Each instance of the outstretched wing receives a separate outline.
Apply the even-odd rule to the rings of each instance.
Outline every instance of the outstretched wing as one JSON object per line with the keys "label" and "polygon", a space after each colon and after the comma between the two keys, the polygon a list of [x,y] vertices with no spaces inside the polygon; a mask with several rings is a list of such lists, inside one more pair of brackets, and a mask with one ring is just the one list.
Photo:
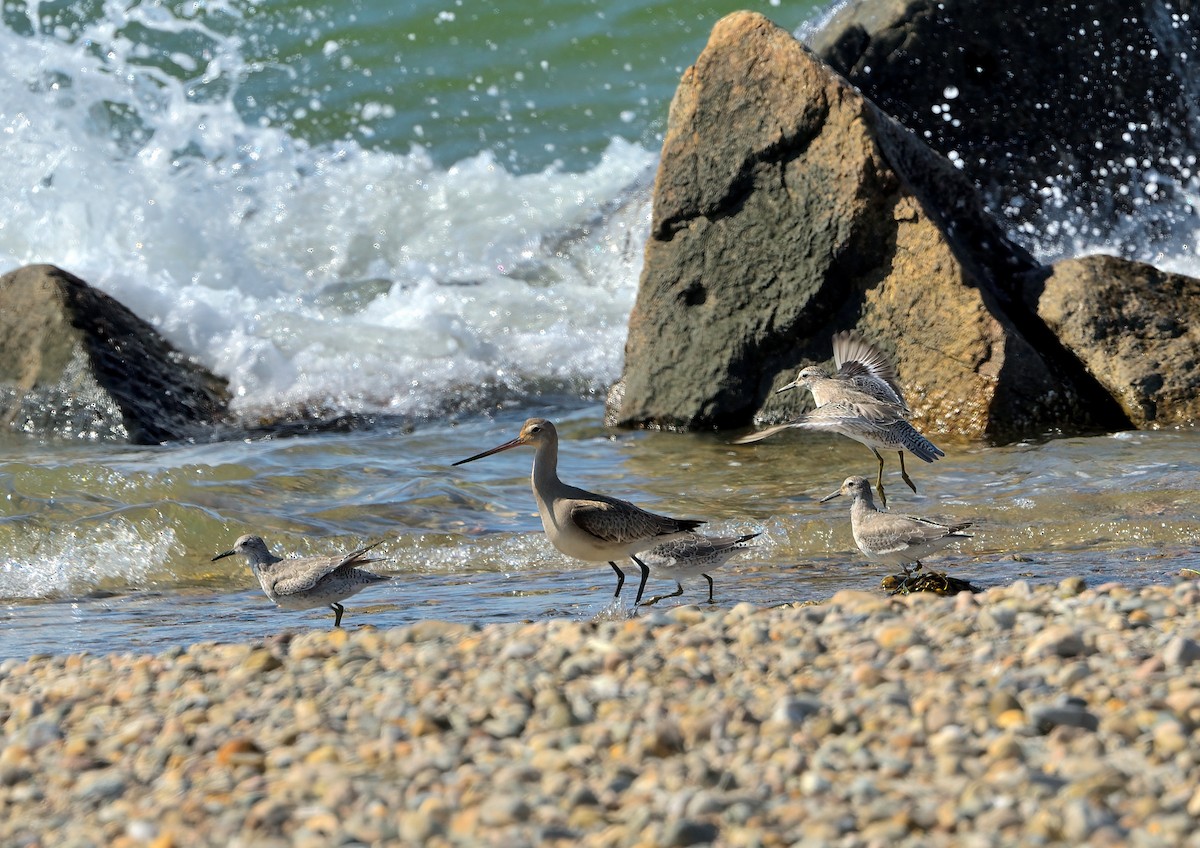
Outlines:
{"label": "outstretched wing", "polygon": [[738,445],[755,443],[785,430],[792,428],[795,425],[791,422],[775,425],[756,432],[745,435],[732,440],[732,444]]}
{"label": "outstretched wing", "polygon": [[858,390],[870,395],[883,402],[894,403],[903,408],[906,417],[911,417],[911,413],[903,396],[895,366],[883,351],[855,331],[844,331],[833,336],[833,352],[837,370],[835,378],[846,382]]}

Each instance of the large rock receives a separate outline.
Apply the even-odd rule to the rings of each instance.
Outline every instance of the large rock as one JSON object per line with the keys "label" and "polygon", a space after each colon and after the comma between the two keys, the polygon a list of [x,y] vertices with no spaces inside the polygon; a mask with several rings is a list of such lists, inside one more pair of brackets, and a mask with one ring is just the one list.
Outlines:
{"label": "large rock", "polygon": [[1006,440],[1061,427],[1127,425],[1113,403],[1036,318],[1020,296],[1020,279],[1039,271],[1036,262],[1009,241],[983,209],[969,180],[840,79],[788,34],[757,14],[742,12],[721,19],[695,65],[687,70],[674,97],[655,188],[653,217],[639,293],[630,321],[624,376],[610,397],[610,422],[623,425],[683,428],[744,426],[761,410],[771,419],[800,412],[807,393],[770,394],[802,365],[828,359],[833,332],[855,326],[893,352],[920,430]]}
{"label": "large rock", "polygon": [[1050,276],[1032,287],[1030,294],[1039,314],[1120,405],[1134,425],[1141,429],[1200,423],[1200,325],[1194,317],[1200,315],[1200,280],[1161,271],[1153,267],[1107,256],[1093,256],[1056,263]]}
{"label": "large rock", "polygon": [[116,439],[145,444],[207,436],[212,425],[224,420],[229,399],[226,383],[172,347],[149,326],[122,305],[66,271],[50,265],[25,266],[0,278],[0,423],[24,432],[72,437]]}
{"label": "large rock", "polygon": [[[808,41],[819,55],[873,101],[941,153],[952,156],[985,192],[996,211],[1014,223],[1057,220],[1065,247],[1084,224],[1093,243],[1106,238],[1130,252],[1149,242],[1169,243],[1171,226],[1157,233],[1147,221],[1181,215],[1189,219],[1196,182],[1195,153],[1200,134],[1200,68],[1200,17],[1195,0],[1095,0],[1067,3],[1026,0],[987,4],[972,0],[848,0]],[[1136,239],[1120,236],[1140,227]]]}

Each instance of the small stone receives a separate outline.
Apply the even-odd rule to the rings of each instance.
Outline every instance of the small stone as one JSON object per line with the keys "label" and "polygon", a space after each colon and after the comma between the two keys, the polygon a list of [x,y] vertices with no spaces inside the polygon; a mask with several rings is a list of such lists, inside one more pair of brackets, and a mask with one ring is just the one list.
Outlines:
{"label": "small stone", "polygon": [[1127,621],[1131,627],[1144,627],[1153,623],[1154,618],[1150,613],[1143,609],[1135,609],[1129,613]]}
{"label": "small stone", "polygon": [[1003,714],[1012,710],[1023,711],[1020,703],[1014,694],[1006,690],[996,690],[989,699],[988,706],[988,714],[994,721]]}
{"label": "small stone", "polygon": [[1052,625],[1041,632],[1031,640],[1024,653],[1026,660],[1034,660],[1055,656],[1064,658],[1081,656],[1089,652],[1082,634],[1068,625]]}
{"label": "small stone", "polygon": [[1163,661],[1167,668],[1184,668],[1200,660],[1200,644],[1190,638],[1182,636],[1176,636],[1168,644],[1163,652]]}
{"label": "small stone", "polygon": [[94,801],[102,801],[118,797],[124,793],[128,781],[122,774],[107,772],[98,772],[83,775],[78,782],[76,794],[79,798]]}
{"label": "small stone", "polygon": [[1002,602],[985,606],[980,612],[978,618],[981,629],[1005,631],[1011,630],[1017,620],[1018,610],[1011,602]]}
{"label": "small stone", "polygon": [[662,844],[674,848],[682,848],[693,845],[715,843],[719,834],[719,828],[713,823],[684,819],[672,822],[667,825],[662,838]]}
{"label": "small stone", "polygon": [[821,704],[815,700],[788,696],[780,700],[773,711],[770,719],[772,723],[792,727],[798,726],[807,718],[818,713],[821,708]]}
{"label": "small stone", "polygon": [[231,768],[241,766],[246,766],[262,771],[265,764],[265,754],[252,738],[240,737],[226,741],[218,749],[215,756],[216,761],[219,765]]}
{"label": "small stone", "polygon": [[1009,759],[1024,760],[1024,752],[1018,741],[1010,734],[1006,733],[993,740],[987,747],[987,756],[993,760],[1004,760]]}
{"label": "small stone", "polygon": [[1188,814],[1194,818],[1200,818],[1200,785],[1197,785],[1190,799],[1187,804],[1186,810]]}
{"label": "small stone", "polygon": [[1036,708],[1030,711],[1029,717],[1030,723],[1042,733],[1046,734],[1056,727],[1076,727],[1091,731],[1098,730],[1100,720],[1083,706],[1068,703],[1060,706],[1047,706]]}
{"label": "small stone", "polygon": [[835,593],[828,602],[830,606],[842,608],[848,612],[862,614],[870,614],[886,610],[891,608],[891,601],[874,593],[860,590],[842,589]]}
{"label": "small stone", "polygon": [[256,648],[241,663],[242,671],[249,674],[262,674],[282,667],[283,663],[281,659],[272,652],[264,648]]}
{"label": "small stone", "polygon": [[506,795],[491,795],[481,804],[479,812],[479,820],[482,824],[493,827],[510,825],[525,821],[530,816],[530,807],[520,796]]}
{"label": "small stone", "polygon": [[874,640],[883,649],[893,651],[909,647],[923,641],[917,631],[910,625],[902,623],[884,624],[875,631]]}
{"label": "small stone", "polygon": [[1085,845],[1095,830],[1113,824],[1115,820],[1112,813],[1087,800],[1080,799],[1068,801],[1064,806],[1062,813],[1062,835],[1068,843],[1074,845]]}
{"label": "small stone", "polygon": [[1010,709],[1006,710],[995,718],[994,723],[997,728],[1006,730],[1018,728],[1027,724],[1027,717],[1022,709]]}
{"label": "small stone", "polygon": [[1082,576],[1070,576],[1059,582],[1058,591],[1059,596],[1065,598],[1077,596],[1086,589],[1086,582]]}
{"label": "small stone", "polygon": [[818,772],[810,770],[803,773],[800,778],[799,784],[801,791],[807,795],[814,796],[822,795],[832,787],[832,782]]}
{"label": "small stone", "polygon": [[1190,746],[1188,736],[1180,722],[1173,718],[1164,718],[1155,725],[1152,732],[1152,737],[1155,751],[1164,757],[1175,755],[1185,750]]}

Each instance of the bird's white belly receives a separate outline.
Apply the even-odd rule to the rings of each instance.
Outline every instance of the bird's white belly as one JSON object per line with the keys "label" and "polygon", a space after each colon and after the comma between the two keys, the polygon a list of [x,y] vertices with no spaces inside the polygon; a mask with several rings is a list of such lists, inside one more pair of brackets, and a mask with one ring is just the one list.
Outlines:
{"label": "bird's white belly", "polygon": [[554,547],[567,556],[587,562],[603,562],[623,559],[628,555],[629,545],[608,543],[581,529],[570,520],[568,509],[559,510],[560,515],[546,508],[539,508],[544,530]]}

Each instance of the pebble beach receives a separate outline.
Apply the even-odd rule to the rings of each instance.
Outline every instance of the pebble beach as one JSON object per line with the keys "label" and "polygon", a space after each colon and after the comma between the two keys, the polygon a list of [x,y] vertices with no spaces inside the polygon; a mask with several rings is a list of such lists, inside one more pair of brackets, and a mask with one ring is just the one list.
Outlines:
{"label": "pebble beach", "polygon": [[1200,582],[1134,589],[1071,578],[1057,585],[1012,584],[973,595],[888,597],[879,592],[843,591],[823,603],[768,608],[683,606],[607,621],[552,620],[480,627],[429,620],[405,628],[290,631],[250,645],[204,643],[155,655],[43,656],[0,663],[0,845],[9,846],[643,845],[801,846],[1200,845]]}

